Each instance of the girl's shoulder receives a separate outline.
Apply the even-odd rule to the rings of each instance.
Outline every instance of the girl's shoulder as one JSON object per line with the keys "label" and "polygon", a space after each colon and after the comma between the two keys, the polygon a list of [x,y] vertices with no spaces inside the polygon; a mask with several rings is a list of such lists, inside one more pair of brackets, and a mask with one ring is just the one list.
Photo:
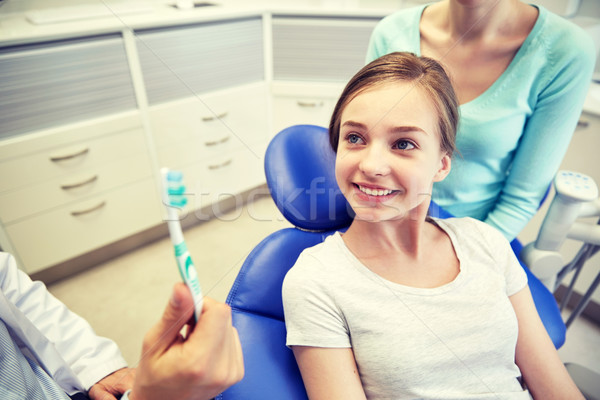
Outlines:
{"label": "girl's shoulder", "polygon": [[340,232],[334,232],[334,233],[325,237],[322,242],[318,244],[311,247],[307,248],[301,252],[300,257],[304,258],[309,257],[320,259],[329,258],[333,256],[337,256],[343,249],[343,241]]}
{"label": "girl's shoulder", "polygon": [[459,248],[465,260],[467,259],[484,260],[483,264],[504,274],[521,271],[519,264],[510,243],[499,230],[491,226],[484,222],[468,217],[463,217],[459,218],[451,218],[443,220],[437,220],[441,225],[446,227],[448,233],[451,237],[455,246]]}
{"label": "girl's shoulder", "polygon": [[502,246],[509,245],[507,240],[500,231],[484,222],[470,217],[454,217],[445,219],[434,219],[434,221],[446,231],[451,238],[453,242],[457,242],[471,248],[488,249],[494,248],[497,246]]}
{"label": "girl's shoulder", "polygon": [[339,232],[326,237],[322,242],[314,246],[304,249],[301,253],[291,269],[289,270],[288,275],[301,274],[314,274],[315,272],[324,273],[335,268],[344,257],[343,250],[343,242]]}
{"label": "girl's shoulder", "polygon": [[471,217],[452,217],[450,218],[431,218],[439,225],[443,225],[454,231],[464,234],[480,235],[481,233],[494,235],[494,233],[501,234],[498,230],[489,225],[484,222]]}

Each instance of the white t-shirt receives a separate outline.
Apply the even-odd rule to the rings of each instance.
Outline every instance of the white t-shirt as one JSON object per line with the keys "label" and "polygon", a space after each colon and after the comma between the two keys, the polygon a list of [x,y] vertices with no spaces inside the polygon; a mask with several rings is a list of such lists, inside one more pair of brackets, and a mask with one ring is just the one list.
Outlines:
{"label": "white t-shirt", "polygon": [[391,282],[374,273],[361,263],[346,247],[339,233],[330,236],[322,243],[304,251],[286,276],[283,286],[283,299],[287,331],[287,345],[353,349],[365,393],[369,399],[530,399],[528,392],[522,388],[520,381],[521,373],[514,360],[518,329],[516,317],[509,297],[527,286],[527,278],[505,238],[491,226],[470,218],[434,220],[449,235],[460,263],[460,272],[452,282],[436,288],[414,288]]}

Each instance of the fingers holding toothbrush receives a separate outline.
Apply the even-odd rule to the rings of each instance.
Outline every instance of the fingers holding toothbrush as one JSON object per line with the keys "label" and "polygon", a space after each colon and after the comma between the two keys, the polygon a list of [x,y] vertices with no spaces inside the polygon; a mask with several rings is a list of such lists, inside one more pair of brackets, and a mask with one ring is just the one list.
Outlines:
{"label": "fingers holding toothbrush", "polygon": [[205,298],[205,304],[202,310],[202,315],[193,330],[198,333],[190,338],[194,345],[196,360],[200,363],[198,372],[203,372],[207,374],[204,381],[208,393],[212,393],[211,398],[222,392],[228,387],[242,379],[244,374],[244,368],[242,350],[237,330],[232,326],[231,311],[230,307],[225,304],[217,302],[209,298]]}
{"label": "fingers holding toothbrush", "polygon": [[[129,398],[135,400],[148,400],[169,398],[186,399],[211,399],[242,378],[244,373],[242,353],[237,330],[232,326],[230,307],[205,297],[201,317],[194,325],[194,303],[189,289],[182,282],[175,285],[171,299],[165,310],[161,319],[145,336],[142,351],[143,356],[137,369],[133,390]],[[184,337],[180,332],[185,325],[189,326]]]}

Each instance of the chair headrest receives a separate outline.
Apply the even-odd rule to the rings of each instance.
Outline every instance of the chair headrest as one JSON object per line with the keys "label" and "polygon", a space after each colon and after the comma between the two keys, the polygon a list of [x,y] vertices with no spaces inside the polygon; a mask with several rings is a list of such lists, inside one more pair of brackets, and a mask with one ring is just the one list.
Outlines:
{"label": "chair headrest", "polygon": [[320,231],[343,228],[351,223],[353,216],[351,208],[342,194],[335,179],[335,154],[329,145],[328,128],[311,125],[295,125],[281,131],[270,142],[265,155],[265,172],[268,187],[277,206],[286,219],[300,229]]}

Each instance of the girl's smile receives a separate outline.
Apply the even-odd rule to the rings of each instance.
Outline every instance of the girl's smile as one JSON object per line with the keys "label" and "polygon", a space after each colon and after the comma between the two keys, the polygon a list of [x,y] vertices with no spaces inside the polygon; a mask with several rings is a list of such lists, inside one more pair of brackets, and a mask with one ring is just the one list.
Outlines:
{"label": "girl's smile", "polygon": [[400,192],[399,190],[395,190],[378,187],[371,185],[365,184],[361,184],[353,183],[357,190],[355,193],[358,199],[362,201],[373,202],[384,202],[388,200]]}

